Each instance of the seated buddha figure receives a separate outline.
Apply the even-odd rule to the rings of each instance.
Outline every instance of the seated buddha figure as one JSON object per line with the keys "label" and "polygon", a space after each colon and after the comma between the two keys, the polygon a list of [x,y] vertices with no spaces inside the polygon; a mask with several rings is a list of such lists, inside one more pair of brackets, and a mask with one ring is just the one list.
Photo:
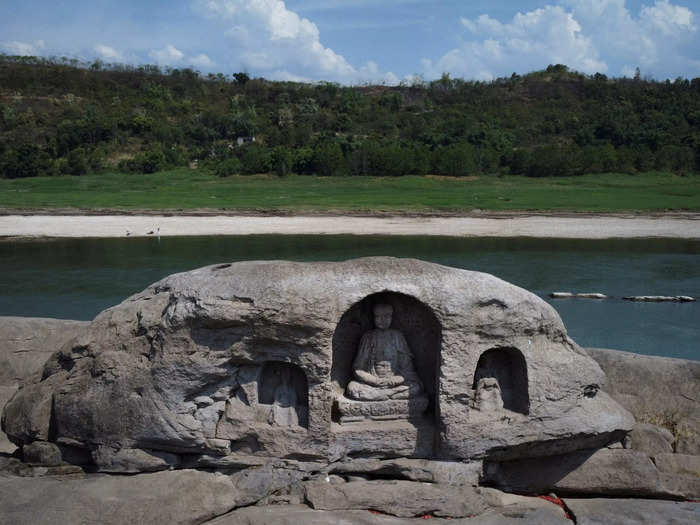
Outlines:
{"label": "seated buddha figure", "polygon": [[390,328],[392,320],[393,308],[387,304],[378,304],[373,308],[375,328],[365,333],[362,338],[353,365],[353,378],[347,386],[345,396],[352,400],[370,402],[393,400],[407,400],[420,395],[423,391],[423,386],[415,370],[412,353],[402,333],[398,330]]}

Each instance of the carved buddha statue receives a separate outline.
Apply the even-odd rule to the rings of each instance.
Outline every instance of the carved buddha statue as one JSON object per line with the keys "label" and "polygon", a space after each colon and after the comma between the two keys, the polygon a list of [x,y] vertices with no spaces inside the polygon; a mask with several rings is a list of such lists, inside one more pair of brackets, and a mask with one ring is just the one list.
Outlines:
{"label": "carved buddha statue", "polygon": [[373,419],[389,419],[404,418],[422,413],[427,405],[427,398],[423,394],[423,386],[415,370],[413,356],[404,336],[399,330],[390,328],[393,312],[392,306],[387,304],[378,304],[373,308],[375,328],[365,333],[362,337],[353,365],[352,378],[345,391],[345,396],[337,402],[342,415],[341,422],[359,420],[369,417]]}
{"label": "carved buddha statue", "polygon": [[379,304],[374,307],[374,319],[376,328],[365,333],[362,338],[353,365],[353,379],[347,387],[346,396],[352,399],[364,401],[377,401],[391,399],[407,399],[422,392],[423,388],[414,368],[412,354],[402,333],[395,329],[390,328],[393,311],[391,305]]}

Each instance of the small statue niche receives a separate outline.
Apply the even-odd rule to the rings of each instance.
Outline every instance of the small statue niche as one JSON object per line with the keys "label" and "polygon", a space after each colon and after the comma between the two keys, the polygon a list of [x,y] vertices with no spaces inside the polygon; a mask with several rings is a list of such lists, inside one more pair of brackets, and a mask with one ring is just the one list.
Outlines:
{"label": "small statue niche", "polygon": [[[384,294],[364,308],[371,312],[372,322],[361,332],[354,330],[359,341],[346,350],[351,361],[347,360],[345,375],[347,383],[342,392],[337,394],[335,401],[335,410],[340,423],[350,423],[367,419],[376,420],[406,419],[422,417],[430,405],[428,386],[418,372],[417,357],[402,330],[392,323],[395,307],[386,300],[387,296],[404,309],[408,300],[397,294]],[[421,312],[414,313],[415,319],[420,319],[419,326],[430,326],[420,330],[423,337],[436,333],[436,342],[439,348],[439,331],[431,323],[433,317]],[[436,355],[423,349],[421,364],[428,362],[429,371],[434,373]],[[362,325],[356,324],[357,329]]]}
{"label": "small statue niche", "polygon": [[488,350],[480,356],[474,376],[472,409],[483,413],[509,411],[525,414],[529,414],[529,400],[527,370],[525,359],[521,352],[514,348],[497,348]]}
{"label": "small statue niche", "polygon": [[263,367],[258,384],[258,405],[270,406],[266,420],[271,426],[290,427],[299,426],[308,428],[308,385],[305,374],[301,368],[292,364],[281,362],[267,362]]}

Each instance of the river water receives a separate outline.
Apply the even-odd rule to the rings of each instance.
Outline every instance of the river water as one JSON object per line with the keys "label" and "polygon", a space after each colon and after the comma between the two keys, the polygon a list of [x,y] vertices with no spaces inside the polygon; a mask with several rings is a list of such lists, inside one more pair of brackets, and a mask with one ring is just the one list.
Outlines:
{"label": "river water", "polygon": [[[700,360],[700,303],[635,303],[621,300],[626,295],[689,295],[700,298],[700,241],[674,240],[573,240],[517,238],[465,238],[412,236],[335,236],[257,235],[252,236],[97,239],[72,239],[0,242],[0,315],[34,316],[89,320],[101,311],[169,274],[217,263],[256,259],[321,260],[338,260],[371,255],[387,255],[418,258],[451,266],[490,273],[533,292],[551,303],[562,317],[572,338],[581,345],[614,348],[648,354]],[[548,294],[554,291],[599,292],[612,296],[609,300],[549,299]]]}

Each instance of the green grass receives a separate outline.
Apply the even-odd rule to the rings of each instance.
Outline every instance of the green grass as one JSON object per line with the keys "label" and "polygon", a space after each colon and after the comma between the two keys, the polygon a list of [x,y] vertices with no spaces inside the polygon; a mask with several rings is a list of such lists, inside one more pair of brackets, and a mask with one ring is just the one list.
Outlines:
{"label": "green grass", "polygon": [[413,212],[417,211],[524,210],[548,210],[606,212],[625,211],[700,210],[700,175],[682,177],[666,173],[624,174],[601,174],[561,178],[530,178],[511,176],[487,176],[460,178],[407,176],[403,177],[337,177],[291,176],[281,178],[266,175],[217,178],[205,172],[183,168],[149,175],[110,173],[77,177],[43,177],[9,180],[0,178],[0,208],[11,209],[29,208],[130,209],[202,209],[237,210],[344,211],[377,210]]}

